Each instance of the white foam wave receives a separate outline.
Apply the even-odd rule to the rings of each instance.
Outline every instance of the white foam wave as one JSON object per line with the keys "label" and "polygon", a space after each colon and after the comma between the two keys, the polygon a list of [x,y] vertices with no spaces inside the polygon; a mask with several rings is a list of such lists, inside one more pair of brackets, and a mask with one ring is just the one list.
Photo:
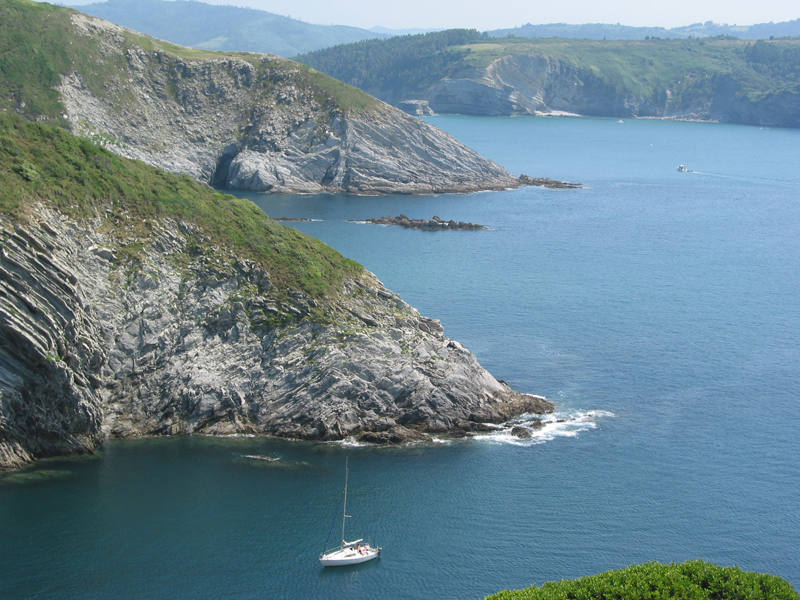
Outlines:
{"label": "white foam wave", "polygon": [[454,443],[452,439],[443,439],[445,438],[432,437],[430,441],[434,444],[447,445]]}
{"label": "white foam wave", "polygon": [[[525,446],[540,444],[561,437],[573,438],[586,431],[597,428],[597,420],[615,417],[613,412],[602,410],[590,410],[558,412],[546,415],[524,415],[503,424],[483,424],[487,431],[470,435],[469,439],[483,442]],[[327,443],[348,448],[356,448],[373,447],[371,443],[358,441],[353,435],[340,440],[331,441]],[[411,446],[419,444],[432,443],[436,445],[448,445],[458,442],[459,439],[433,437],[426,442],[412,442],[404,445]],[[514,432],[517,427],[523,428]]]}
{"label": "white foam wave", "polygon": [[349,437],[339,440],[331,442],[331,443],[342,446],[355,448],[358,447],[366,447],[370,445],[370,444],[356,440],[354,437],[350,436]]}
{"label": "white foam wave", "polygon": [[520,446],[528,446],[548,442],[560,437],[574,438],[583,432],[597,428],[597,420],[616,416],[612,412],[603,410],[589,410],[585,411],[576,411],[558,412],[546,415],[526,415],[503,424],[492,431],[475,434],[473,440],[492,443],[502,443]]}

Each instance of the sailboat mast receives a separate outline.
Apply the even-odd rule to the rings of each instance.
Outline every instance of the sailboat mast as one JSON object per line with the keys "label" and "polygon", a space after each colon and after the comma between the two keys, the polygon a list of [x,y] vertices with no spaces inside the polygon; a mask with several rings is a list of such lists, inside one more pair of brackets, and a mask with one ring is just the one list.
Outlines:
{"label": "sailboat mast", "polygon": [[342,533],[341,537],[342,541],[342,546],[344,546],[346,542],[345,539],[345,522],[348,515],[346,514],[347,498],[347,492],[349,472],[349,457],[346,457],[346,473],[344,491],[343,513],[342,524]]}

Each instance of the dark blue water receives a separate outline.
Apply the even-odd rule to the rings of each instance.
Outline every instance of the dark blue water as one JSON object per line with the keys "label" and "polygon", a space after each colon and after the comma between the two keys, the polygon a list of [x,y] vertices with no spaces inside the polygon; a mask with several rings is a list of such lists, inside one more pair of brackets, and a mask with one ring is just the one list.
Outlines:
{"label": "dark blue water", "polygon": [[[532,188],[496,193],[418,197],[253,196],[269,214],[320,219],[295,225],[366,265],[423,313],[442,320],[448,335],[464,342],[495,375],[523,391],[546,394],[579,424],[550,426],[542,437],[521,444],[500,437],[407,450],[288,443],[255,439],[186,439],[113,442],[94,459],[49,462],[0,480],[0,598],[340,598],[371,595],[386,598],[479,598],[492,591],[589,574],[647,560],[680,561],[695,558],[781,575],[800,588],[800,307],[800,131],[675,122],[563,119],[436,117],[430,120],[515,172],[584,182],[587,190],[561,191]],[[371,536],[385,548],[381,560],[354,568],[323,571],[316,561],[340,509],[344,453],[351,455],[350,533]],[[412,217],[438,217],[489,224],[491,231],[429,233],[346,221],[403,212]],[[280,464],[241,459],[243,453],[282,457]],[[677,164],[686,163],[695,173],[677,173]]]}

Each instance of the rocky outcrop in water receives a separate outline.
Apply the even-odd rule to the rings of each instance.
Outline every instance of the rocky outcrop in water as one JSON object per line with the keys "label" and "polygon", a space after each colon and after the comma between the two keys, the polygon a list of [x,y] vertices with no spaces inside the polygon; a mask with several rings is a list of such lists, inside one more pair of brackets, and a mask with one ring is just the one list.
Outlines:
{"label": "rocky outcrop in water", "polygon": [[31,205],[25,224],[0,217],[0,467],[15,467],[42,456],[91,451],[108,437],[195,433],[218,434],[251,433],[301,439],[334,440],[351,436],[375,443],[397,443],[479,430],[485,422],[502,422],[518,414],[549,412],[553,406],[542,398],[513,391],[482,368],[469,350],[445,336],[440,323],[420,315],[367,272],[348,280],[338,296],[323,303],[297,292],[277,296],[270,274],[256,262],[239,258],[224,247],[215,246],[193,225],[165,218],[151,224],[151,238],[135,241],[140,250],[135,263],[125,256],[128,242],[104,234],[101,220],[81,222],[42,205]]}
{"label": "rocky outcrop in water", "polygon": [[519,176],[519,180],[522,185],[544,187],[551,189],[580,189],[584,187],[581,183],[568,182],[548,178],[538,177],[533,177],[523,174]]}
{"label": "rocky outcrop in water", "polygon": [[98,82],[96,73],[78,70],[63,75],[59,89],[66,117],[75,132],[90,137],[123,155],[224,188],[257,191],[305,192],[342,191],[366,194],[463,192],[514,187],[520,184],[500,166],[482,157],[435,127],[299,64],[268,55],[180,53],[107,22],[75,12],[70,16],[76,35],[90,38],[96,47],[98,64],[119,65]]}
{"label": "rocky outcrop in water", "polygon": [[430,219],[411,219],[404,214],[395,217],[391,216],[387,216],[376,218],[370,218],[363,221],[372,224],[395,225],[405,228],[429,231],[464,230],[485,230],[489,228],[485,226],[473,223],[450,220],[443,220],[437,216],[434,216]]}

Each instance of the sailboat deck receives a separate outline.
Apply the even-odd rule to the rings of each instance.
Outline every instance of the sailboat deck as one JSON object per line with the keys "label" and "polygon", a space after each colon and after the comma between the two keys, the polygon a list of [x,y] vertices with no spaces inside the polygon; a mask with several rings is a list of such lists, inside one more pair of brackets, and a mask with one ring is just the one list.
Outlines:
{"label": "sailboat deck", "polygon": [[325,566],[335,566],[361,563],[378,557],[380,553],[380,548],[373,548],[368,545],[358,547],[348,546],[325,553],[320,559],[321,563]]}

